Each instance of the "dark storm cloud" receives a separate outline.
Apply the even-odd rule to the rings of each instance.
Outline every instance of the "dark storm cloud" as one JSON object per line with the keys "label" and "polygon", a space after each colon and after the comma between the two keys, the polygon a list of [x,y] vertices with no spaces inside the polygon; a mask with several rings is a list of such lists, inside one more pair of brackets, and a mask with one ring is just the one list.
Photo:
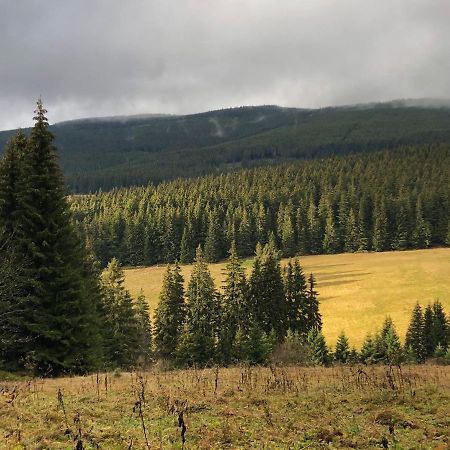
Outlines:
{"label": "dark storm cloud", "polygon": [[41,94],[50,112],[51,121],[87,116],[146,113],[184,113],[245,104],[274,104],[309,107],[415,97],[450,97],[450,3],[446,0],[388,0],[378,1],[266,0],[76,0],[70,1],[52,0],[0,0],[0,129],[28,125],[35,98]]}

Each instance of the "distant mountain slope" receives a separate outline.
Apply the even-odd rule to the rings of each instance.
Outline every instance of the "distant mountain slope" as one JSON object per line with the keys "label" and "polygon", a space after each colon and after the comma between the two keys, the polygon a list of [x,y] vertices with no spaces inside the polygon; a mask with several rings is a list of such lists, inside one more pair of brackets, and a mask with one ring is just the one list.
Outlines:
{"label": "distant mountain slope", "polygon": [[[151,115],[86,119],[63,122],[52,125],[68,184],[72,191],[85,192],[100,189],[109,189],[116,186],[139,185],[181,177],[194,176],[252,166],[276,163],[292,159],[311,158],[343,153],[364,151],[401,145],[437,142],[450,142],[450,110],[445,102],[436,103],[438,107],[431,107],[429,101],[408,101],[311,110],[272,106],[242,107],[182,116]],[[0,132],[0,146],[1,150],[14,131]]]}

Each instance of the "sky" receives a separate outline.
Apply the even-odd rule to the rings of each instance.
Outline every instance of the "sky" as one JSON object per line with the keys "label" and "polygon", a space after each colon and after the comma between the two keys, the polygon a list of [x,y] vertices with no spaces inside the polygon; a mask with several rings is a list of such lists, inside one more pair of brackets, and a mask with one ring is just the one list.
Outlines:
{"label": "sky", "polygon": [[268,104],[309,108],[407,98],[450,98],[450,2],[445,0],[79,0],[0,0],[0,130],[31,125],[36,98],[42,96],[51,123],[74,118],[152,113],[184,114],[236,106]]}

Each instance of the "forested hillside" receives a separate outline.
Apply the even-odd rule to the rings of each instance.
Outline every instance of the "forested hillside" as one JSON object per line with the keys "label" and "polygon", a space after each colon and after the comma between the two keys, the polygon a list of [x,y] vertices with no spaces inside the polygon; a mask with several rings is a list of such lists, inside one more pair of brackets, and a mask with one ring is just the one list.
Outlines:
{"label": "forested hillside", "polygon": [[450,244],[450,168],[450,144],[416,147],[407,147],[370,153],[291,163],[269,168],[259,168],[189,180],[179,180],[154,186],[115,189],[110,192],[71,197],[71,206],[78,224],[103,266],[115,255],[125,265],[147,265],[173,261],[192,262],[198,244],[203,246],[206,260],[212,262],[224,258],[234,239],[240,256],[253,255],[257,242],[273,242],[287,258],[295,254],[310,254],[417,248]]}
{"label": "forested hillside", "polygon": [[[268,106],[235,108],[184,116],[168,116],[154,115],[78,120],[58,123],[50,127],[55,136],[68,186],[72,192],[91,192],[100,188],[106,190],[120,186],[146,185],[181,177],[190,177],[289,161],[295,159],[321,158],[325,156],[397,147],[401,145],[412,145],[450,142],[450,108],[405,107],[402,102],[365,106],[333,108],[311,110]],[[15,131],[0,132],[0,151]]]}

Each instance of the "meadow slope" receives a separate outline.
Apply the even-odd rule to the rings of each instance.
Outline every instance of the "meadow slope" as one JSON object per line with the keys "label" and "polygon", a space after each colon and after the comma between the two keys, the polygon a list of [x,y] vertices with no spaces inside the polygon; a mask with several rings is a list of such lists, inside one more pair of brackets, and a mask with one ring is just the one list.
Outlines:
{"label": "meadow slope", "polygon": [[[417,301],[424,305],[437,299],[442,302],[446,310],[450,311],[450,248],[395,252],[306,256],[299,258],[305,273],[315,273],[320,298],[324,325],[323,330],[328,343],[334,344],[340,332],[344,330],[350,338],[351,345],[360,346],[367,332],[375,332],[387,315],[391,316],[402,338],[407,328],[412,308]],[[157,303],[166,266],[153,266],[142,268],[129,268],[125,270],[126,286],[133,296],[137,296],[142,288],[153,313]],[[210,270],[217,284],[221,284],[224,277],[225,263],[210,264]],[[190,275],[191,266],[187,265],[181,267],[187,283]],[[252,260],[244,260],[245,269],[250,272]],[[288,261],[283,259],[282,265]]]}
{"label": "meadow slope", "polygon": [[[450,366],[427,365],[400,368],[374,366],[319,368],[285,367],[242,367],[161,372],[157,370],[129,373],[106,373],[82,377],[36,379],[2,383],[0,399],[0,450],[49,449],[55,450],[78,449],[93,450],[184,449],[188,450],[235,449],[297,450],[304,449],[374,449],[379,448],[448,450],[450,421],[448,414]],[[182,442],[180,423],[184,425],[185,446]]]}

